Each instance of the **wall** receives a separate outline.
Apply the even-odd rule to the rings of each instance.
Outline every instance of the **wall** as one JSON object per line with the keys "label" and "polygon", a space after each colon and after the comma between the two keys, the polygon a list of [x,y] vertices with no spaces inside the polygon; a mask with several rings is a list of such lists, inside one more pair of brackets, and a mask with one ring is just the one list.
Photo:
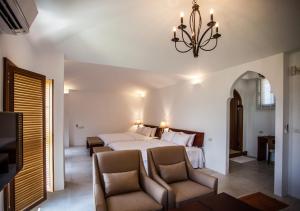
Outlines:
{"label": "wall", "polygon": [[234,87],[240,94],[242,98],[244,111],[244,124],[243,131],[244,135],[243,146],[243,150],[248,152],[249,156],[257,157],[257,137],[264,135],[275,135],[275,110],[257,110],[256,105],[256,79],[239,79],[234,86]]}
{"label": "wall", "polygon": [[229,99],[232,95],[232,87],[236,80],[248,71],[254,71],[266,76],[269,80],[276,96],[277,104],[275,130],[276,141],[275,170],[275,193],[279,195],[284,195],[283,188],[283,184],[286,179],[282,173],[286,160],[283,154],[284,147],[283,140],[283,121],[284,113],[283,104],[284,98],[283,94],[284,90],[284,54],[278,54],[276,55],[230,68],[208,75],[201,85],[192,85],[188,83],[184,83],[161,89],[152,91],[147,99],[145,111],[145,121],[154,124],[158,124],[162,119],[166,119],[172,127],[202,131],[205,132],[204,146],[206,159],[206,166],[212,169],[224,174],[228,173],[229,159],[228,161],[229,145],[229,123]]}
{"label": "wall", "polygon": [[[295,197],[300,198],[300,179],[299,181],[300,175],[300,97],[299,93],[300,87],[300,74],[293,76],[289,76],[289,86],[290,98],[289,102],[290,106],[290,123],[289,121],[290,128],[289,139],[290,137],[289,146],[289,163],[288,168],[289,166],[288,176],[289,180],[288,181],[288,190],[290,194]],[[288,60],[289,66],[295,66],[300,67],[300,51],[290,54]]]}
{"label": "wall", "polygon": [[54,79],[54,134],[55,132],[54,141],[54,180],[55,190],[60,190],[64,189],[64,162],[63,139],[63,106],[64,102],[63,95],[64,67],[64,55],[60,53],[45,47],[46,46],[41,46],[37,47],[32,45],[26,36],[22,36],[0,35],[0,103],[2,108],[2,94],[3,82],[2,78],[3,72],[3,57],[7,57],[19,67],[45,75],[50,79]]}
{"label": "wall", "polygon": [[[144,99],[124,93],[114,92],[72,92],[69,94],[65,95],[66,107],[68,119],[69,124],[69,128],[70,146],[85,145],[86,143],[86,137],[90,136],[94,136],[100,133],[107,133],[128,131],[136,119],[142,119],[143,115],[143,109]],[[77,123],[79,127],[75,127]]]}

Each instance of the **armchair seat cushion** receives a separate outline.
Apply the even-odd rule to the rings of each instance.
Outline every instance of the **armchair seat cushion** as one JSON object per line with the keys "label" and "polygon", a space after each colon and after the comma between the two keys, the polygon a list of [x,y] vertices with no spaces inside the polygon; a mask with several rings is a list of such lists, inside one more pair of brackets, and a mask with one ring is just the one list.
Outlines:
{"label": "armchair seat cushion", "polygon": [[213,194],[214,192],[214,190],[207,187],[199,184],[190,180],[188,180],[186,181],[178,182],[170,184],[170,185],[174,192],[176,197],[175,202],[176,200],[176,207],[180,207],[183,203],[193,201],[198,199],[198,198],[208,194]]}
{"label": "armchair seat cushion", "polygon": [[136,191],[138,192],[134,192],[123,194],[112,196],[107,198],[107,203],[108,211],[150,211],[161,210],[162,208],[163,207],[143,191]]}

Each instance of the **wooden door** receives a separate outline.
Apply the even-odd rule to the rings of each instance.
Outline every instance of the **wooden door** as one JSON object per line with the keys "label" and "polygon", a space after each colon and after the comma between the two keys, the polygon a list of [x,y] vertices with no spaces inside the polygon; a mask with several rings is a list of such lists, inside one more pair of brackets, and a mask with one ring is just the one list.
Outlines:
{"label": "wooden door", "polygon": [[23,112],[23,168],[9,185],[6,191],[6,210],[15,211],[28,210],[46,199],[46,180],[45,157],[45,76],[16,67],[13,63],[6,59],[4,61],[5,68],[4,73],[4,107],[6,111]]}
{"label": "wooden door", "polygon": [[231,149],[242,152],[243,148],[243,109],[242,100],[240,94],[236,91],[238,90],[234,90],[233,97],[230,102],[230,149]]}

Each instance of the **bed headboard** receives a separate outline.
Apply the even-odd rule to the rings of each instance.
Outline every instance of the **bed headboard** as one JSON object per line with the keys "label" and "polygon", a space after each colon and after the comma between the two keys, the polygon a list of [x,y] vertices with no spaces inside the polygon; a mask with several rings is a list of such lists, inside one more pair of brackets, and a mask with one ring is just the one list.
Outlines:
{"label": "bed headboard", "polygon": [[204,134],[203,132],[199,132],[186,130],[181,129],[169,128],[171,130],[175,132],[183,132],[189,134],[196,134],[195,137],[193,144],[193,146],[197,147],[201,147],[203,146],[204,138]]}
{"label": "bed headboard", "polygon": [[161,128],[160,128],[157,126],[146,124],[142,124],[146,127],[156,128],[155,138],[156,137],[162,138],[161,137]]}

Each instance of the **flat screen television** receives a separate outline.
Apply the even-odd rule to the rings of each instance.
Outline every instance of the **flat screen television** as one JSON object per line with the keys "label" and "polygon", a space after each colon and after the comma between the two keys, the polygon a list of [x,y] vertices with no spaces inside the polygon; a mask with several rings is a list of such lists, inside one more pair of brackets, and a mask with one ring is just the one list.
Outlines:
{"label": "flat screen television", "polygon": [[5,185],[9,183],[23,167],[23,117],[22,113],[8,112],[0,112],[0,192],[5,186]]}

